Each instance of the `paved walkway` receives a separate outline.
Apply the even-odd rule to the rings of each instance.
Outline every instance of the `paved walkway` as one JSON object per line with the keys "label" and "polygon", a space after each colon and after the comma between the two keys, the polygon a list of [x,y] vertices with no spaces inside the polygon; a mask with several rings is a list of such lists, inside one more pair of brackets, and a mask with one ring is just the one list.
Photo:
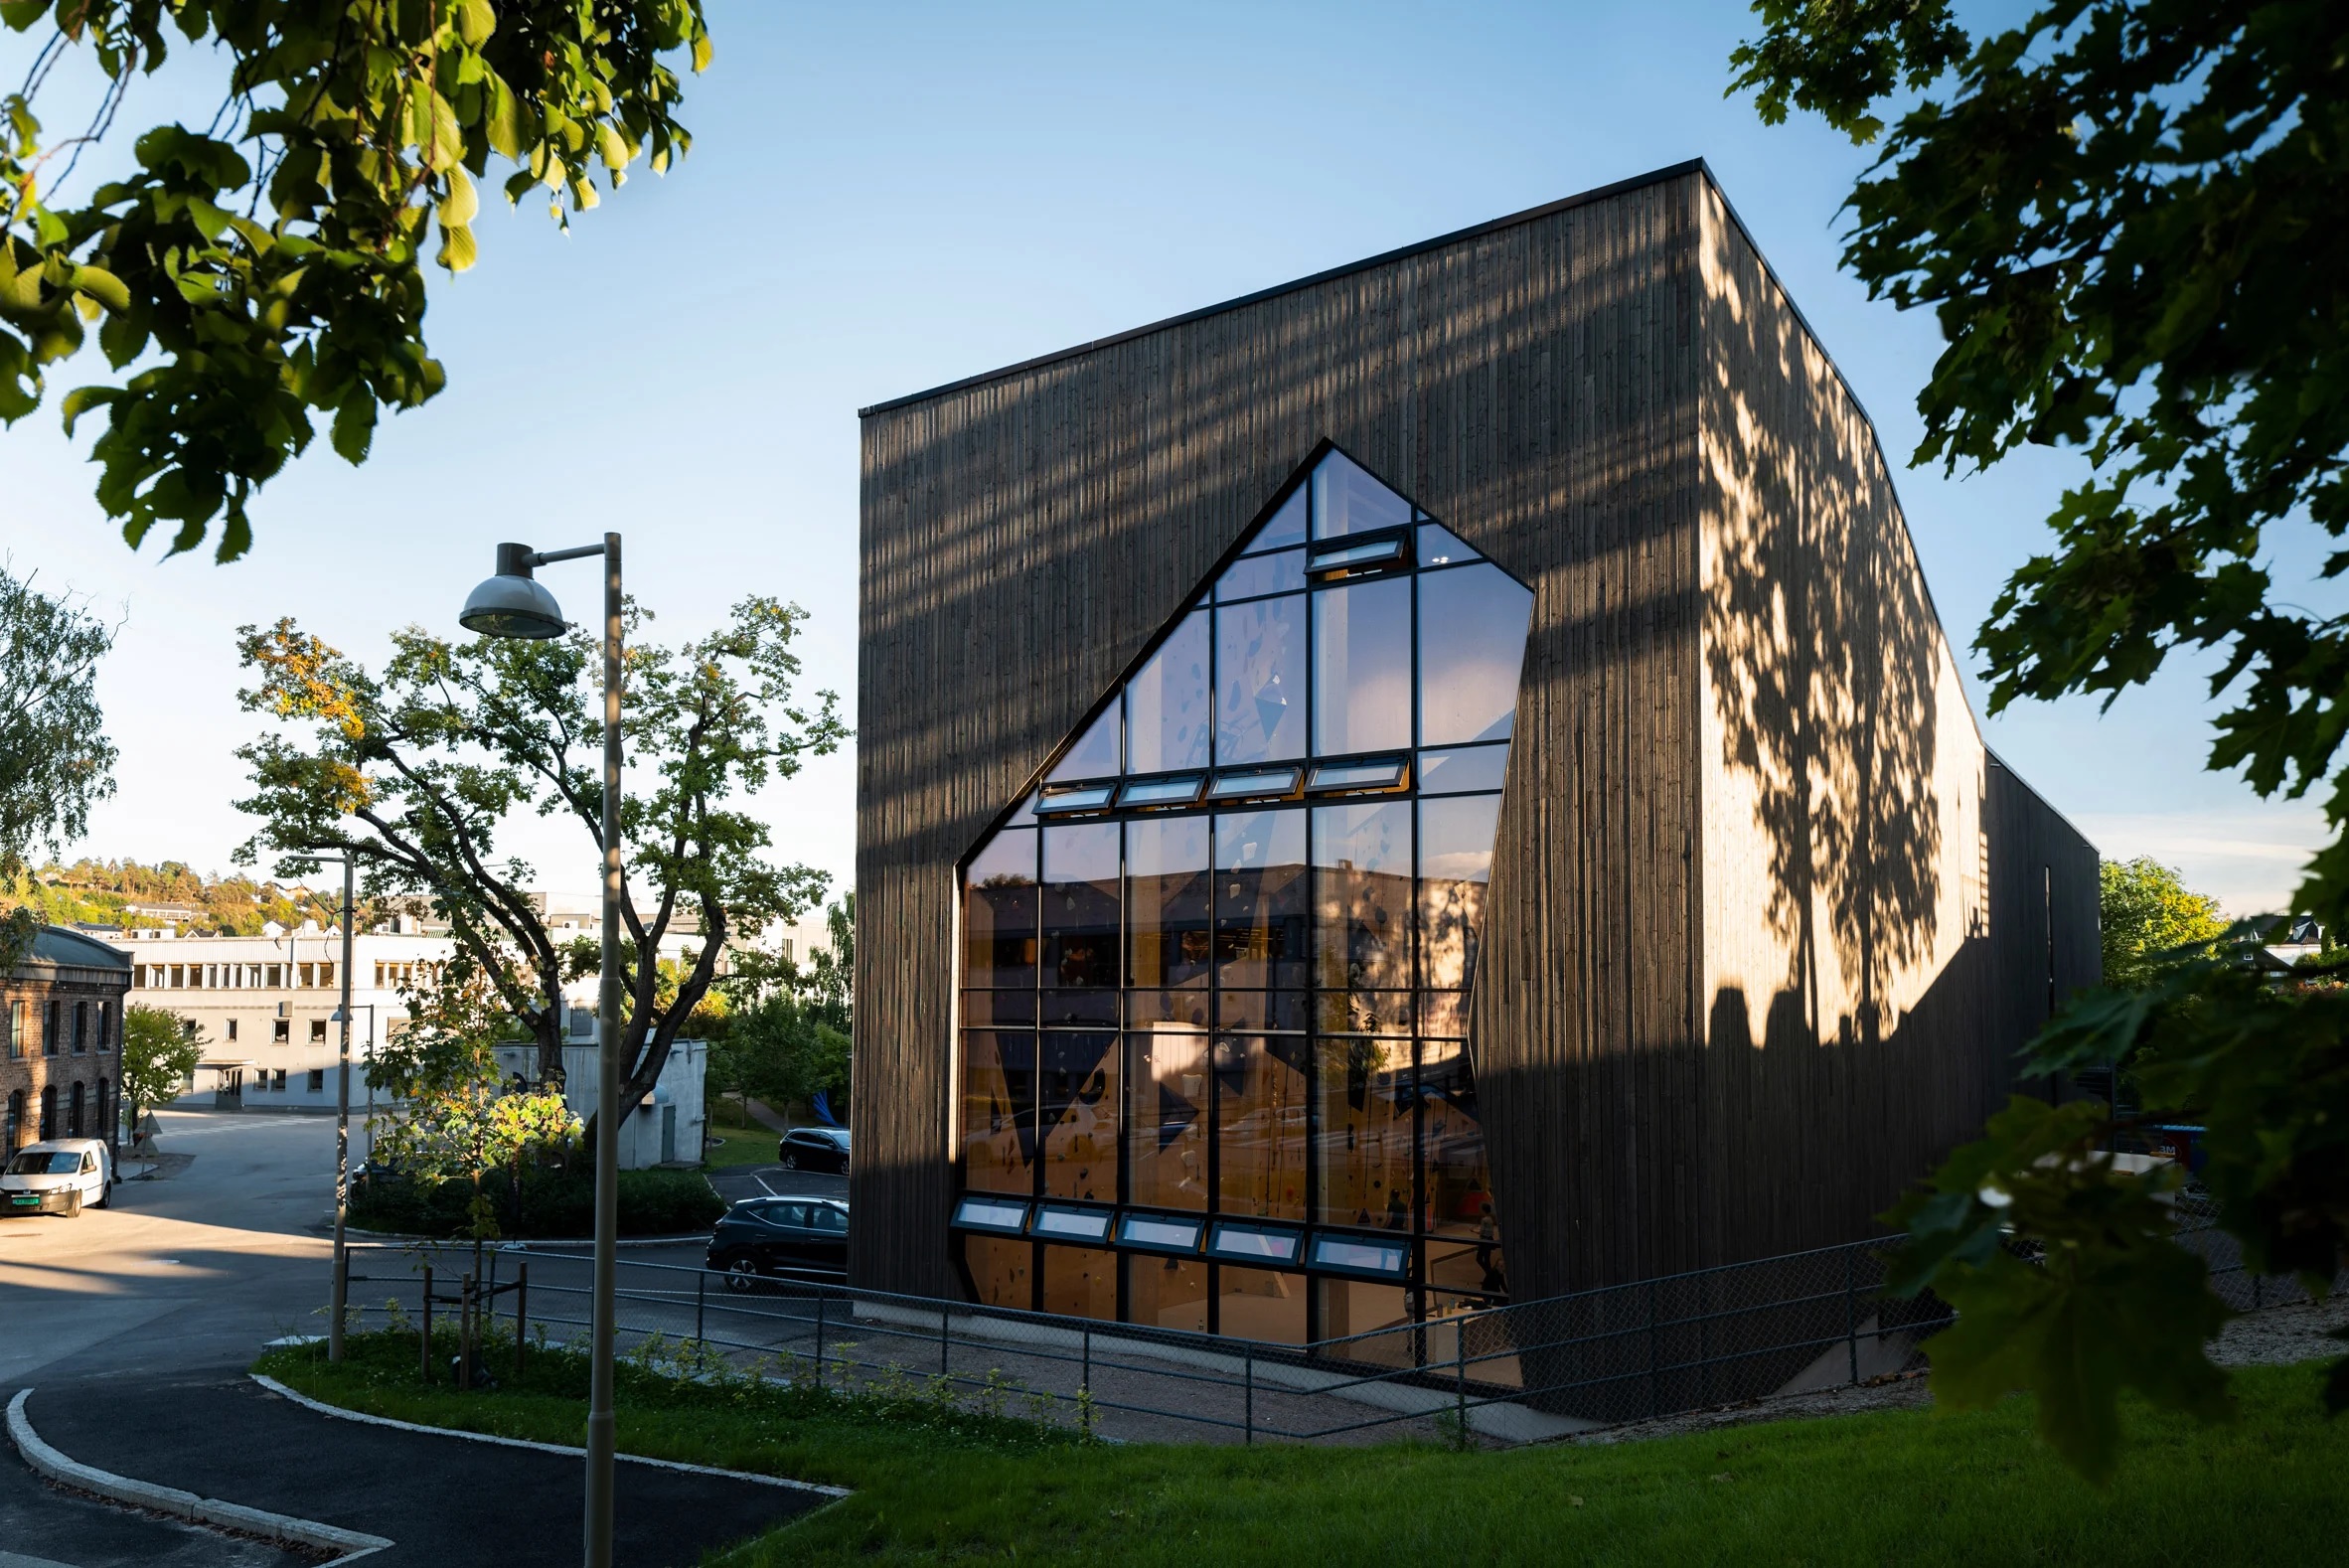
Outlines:
{"label": "paved walkway", "polygon": [[[366,1425],[322,1415],[270,1394],[234,1369],[133,1379],[89,1379],[33,1393],[26,1414],[47,1443],[83,1464],[237,1503],[388,1537],[397,1544],[368,1560],[385,1568],[438,1568],[495,1563],[501,1568],[566,1568],[577,1561],[582,1462],[575,1458]],[[616,1560],[626,1568],[698,1564],[706,1553],[766,1530],[827,1500],[820,1494],[624,1461],[618,1466]],[[154,1558],[161,1562],[241,1563],[247,1559],[225,1557]],[[127,1556],[70,1561],[148,1561]]]}

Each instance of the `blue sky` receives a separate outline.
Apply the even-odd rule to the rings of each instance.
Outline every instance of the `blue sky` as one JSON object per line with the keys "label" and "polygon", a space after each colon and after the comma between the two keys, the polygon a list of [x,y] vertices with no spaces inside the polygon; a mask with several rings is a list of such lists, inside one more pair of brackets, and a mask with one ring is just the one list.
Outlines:
{"label": "blue sky", "polygon": [[[854,696],[859,406],[1244,293],[1694,156],[1703,156],[1880,426],[1943,619],[1972,677],[1970,638],[2009,568],[2045,545],[2041,520],[2079,464],[2038,452],[1959,482],[1904,466],[1919,431],[1912,400],[1939,347],[1932,321],[1873,303],[1837,268],[1836,209],[1867,156],[1812,122],[1765,128],[1744,100],[1724,100],[1727,54],[1751,28],[1743,6],[1083,5],[817,7],[721,0],[710,7],[716,63],[688,88],[695,152],[663,180],[644,174],[560,235],[537,203],[481,220],[482,263],[460,279],[436,277],[427,328],[451,385],[427,407],[386,420],[363,470],[318,447],[259,501],[254,554],[232,567],[125,550],[90,499],[94,474],[48,409],[0,436],[0,548],[50,587],[68,585],[125,623],[100,691],[122,756],[119,786],[78,851],[223,868],[249,828],[231,806],[243,779],[232,750],[256,727],[236,710],[234,627],[289,613],[345,650],[374,661],[399,624],[444,627],[503,538],[553,548],[623,531],[632,587],[670,638],[700,634],[747,591],[793,598],[814,612],[804,645],[810,683]],[[2200,677],[2184,667],[2105,713],[2077,701],[1987,720],[1988,740],[2112,857],[2156,854],[2240,912],[2282,905],[2322,825],[2313,805],[2260,802],[2239,780],[2204,773],[2208,708]],[[780,852],[848,877],[853,862],[854,760],[844,752],[764,798]],[[201,59],[135,90],[120,123],[211,114]],[[591,851],[535,822],[511,840],[558,890],[594,886]],[[592,568],[552,566],[545,579],[577,613],[595,591]],[[65,81],[44,108],[55,134],[84,84]],[[21,78],[28,46],[6,34],[0,78]]]}

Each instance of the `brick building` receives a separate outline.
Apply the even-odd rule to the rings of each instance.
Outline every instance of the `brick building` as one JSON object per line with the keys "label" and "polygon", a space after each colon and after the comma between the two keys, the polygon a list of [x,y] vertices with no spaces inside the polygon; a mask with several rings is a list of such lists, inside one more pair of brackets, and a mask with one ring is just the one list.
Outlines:
{"label": "brick building", "polygon": [[129,960],[104,943],[72,930],[51,926],[40,929],[29,951],[6,975],[0,998],[0,1134],[8,1154],[40,1138],[92,1137],[115,1143],[119,1100],[119,1046],[125,995],[132,979]]}

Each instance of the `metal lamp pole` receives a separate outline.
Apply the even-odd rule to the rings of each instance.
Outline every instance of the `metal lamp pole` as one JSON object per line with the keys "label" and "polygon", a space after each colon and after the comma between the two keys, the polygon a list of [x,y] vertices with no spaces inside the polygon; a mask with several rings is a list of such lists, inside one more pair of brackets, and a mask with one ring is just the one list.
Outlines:
{"label": "metal lamp pole", "polygon": [[604,717],[601,824],[603,885],[594,1195],[590,1405],[587,1419],[583,1545],[586,1568],[611,1568],[613,1557],[613,1499],[615,1460],[614,1355],[615,1331],[620,1002],[619,910],[622,882],[620,844],[622,630],[622,536],[607,532],[601,544],[546,552],[508,542],[497,547],[498,573],[475,589],[459,619],[468,629],[495,637],[549,638],[568,629],[552,596],[531,576],[536,566],[601,554],[605,562],[603,646]]}
{"label": "metal lamp pole", "polygon": [[354,948],[354,862],[348,855],[340,857],[317,857],[322,863],[340,861],[344,873],[340,975],[340,1003],[334,1016],[340,1021],[336,1155],[336,1195],[332,1253],[333,1274],[330,1291],[329,1361],[339,1362],[344,1359],[347,1298],[347,1217],[349,1197],[349,1074],[352,1018],[352,972]]}

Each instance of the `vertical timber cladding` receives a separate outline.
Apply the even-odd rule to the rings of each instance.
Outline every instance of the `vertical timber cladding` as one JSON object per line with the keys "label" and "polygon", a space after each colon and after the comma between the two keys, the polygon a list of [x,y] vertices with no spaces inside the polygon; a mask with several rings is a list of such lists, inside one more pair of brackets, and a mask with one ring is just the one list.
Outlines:
{"label": "vertical timber cladding", "polygon": [[1191,317],[865,412],[862,424],[855,1195],[854,1280],[869,1288],[958,1295],[948,1244],[956,865],[1321,439],[1332,439],[1537,590],[1475,1005],[1482,1103],[1514,1293],[1523,1298],[1689,1265],[1699,1212],[1696,780],[1696,438],[1699,166],[1687,165]]}
{"label": "vertical timber cladding", "polygon": [[1766,1257],[1866,1235],[1900,1192],[1979,1128],[2016,1085],[2015,1053],[2070,991],[2097,981],[2097,852],[1983,748],[1871,425],[1716,190],[1701,193],[1706,359],[1700,395],[1702,635],[1703,1046],[1706,1262]]}

